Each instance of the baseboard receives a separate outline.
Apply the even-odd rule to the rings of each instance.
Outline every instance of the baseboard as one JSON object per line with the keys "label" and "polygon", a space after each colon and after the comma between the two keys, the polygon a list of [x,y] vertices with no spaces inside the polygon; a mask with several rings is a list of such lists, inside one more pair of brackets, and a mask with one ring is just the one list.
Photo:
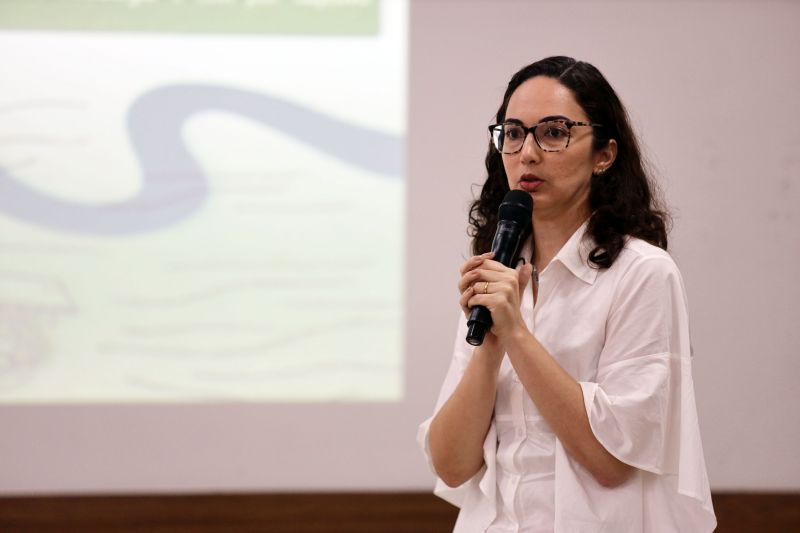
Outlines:
{"label": "baseboard", "polygon": [[[217,495],[15,497],[0,498],[0,530],[4,533],[227,533],[273,532],[312,533],[445,533],[451,531],[458,510],[428,493],[299,493],[295,494],[259,494]],[[787,532],[800,531],[800,493],[717,493],[713,495],[720,533]]]}

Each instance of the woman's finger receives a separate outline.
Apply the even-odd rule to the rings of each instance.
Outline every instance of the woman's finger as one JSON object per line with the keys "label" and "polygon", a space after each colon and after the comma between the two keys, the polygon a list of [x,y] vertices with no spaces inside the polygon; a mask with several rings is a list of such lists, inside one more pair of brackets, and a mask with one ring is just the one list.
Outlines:
{"label": "woman's finger", "polygon": [[502,297],[491,293],[485,294],[479,291],[475,291],[472,296],[468,298],[467,303],[467,307],[471,309],[471,308],[476,306],[481,305],[485,307],[490,308],[499,303]]}
{"label": "woman's finger", "polygon": [[460,293],[464,292],[468,286],[487,281],[492,282],[496,282],[506,280],[511,280],[512,278],[508,273],[489,270],[485,270],[481,268],[478,268],[464,274],[459,281],[458,288]]}
{"label": "woman's finger", "polygon": [[459,293],[462,293],[477,280],[479,279],[479,272],[476,270],[472,270],[462,275],[458,283],[458,289]]}
{"label": "woman's finger", "polygon": [[469,286],[462,294],[460,298],[459,303],[465,315],[465,316],[469,316],[470,308],[468,304],[469,300],[474,294],[474,290],[473,286]]}
{"label": "woman's finger", "polygon": [[521,267],[518,271],[518,285],[520,296],[521,296],[531,279],[533,268],[531,264],[526,264]]}
{"label": "woman's finger", "polygon": [[493,252],[489,252],[484,254],[474,256],[467,260],[461,268],[459,273],[463,276],[467,272],[473,269],[482,263],[487,259],[493,257]]}
{"label": "woman's finger", "polygon": [[487,259],[481,264],[481,268],[484,269],[496,271],[513,271],[515,270],[508,267],[497,261],[491,259]]}
{"label": "woman's finger", "polygon": [[489,270],[482,268],[480,268],[473,271],[477,274],[473,278],[478,281],[488,281],[492,282],[516,279],[518,275],[516,271],[503,271]]}

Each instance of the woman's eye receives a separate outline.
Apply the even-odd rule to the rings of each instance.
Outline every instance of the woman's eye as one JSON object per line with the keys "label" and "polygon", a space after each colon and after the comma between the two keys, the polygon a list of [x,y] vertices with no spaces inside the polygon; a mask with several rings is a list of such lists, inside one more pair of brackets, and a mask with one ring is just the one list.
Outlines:
{"label": "woman's eye", "polygon": [[551,126],[546,128],[544,133],[546,138],[556,139],[560,139],[564,138],[568,135],[568,131],[561,127]]}
{"label": "woman's eye", "polygon": [[506,131],[506,138],[513,140],[518,139],[522,137],[522,132],[520,128],[515,127],[513,128],[506,128],[505,133]]}

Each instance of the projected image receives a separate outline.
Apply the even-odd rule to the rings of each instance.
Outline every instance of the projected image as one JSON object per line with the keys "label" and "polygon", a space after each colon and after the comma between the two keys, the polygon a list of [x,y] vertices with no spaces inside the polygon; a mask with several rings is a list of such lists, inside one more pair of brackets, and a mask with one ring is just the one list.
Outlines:
{"label": "projected image", "polygon": [[402,389],[407,5],[402,1],[118,1],[0,2],[0,61],[6,74],[0,89],[0,403],[245,401],[292,402],[400,400]]}

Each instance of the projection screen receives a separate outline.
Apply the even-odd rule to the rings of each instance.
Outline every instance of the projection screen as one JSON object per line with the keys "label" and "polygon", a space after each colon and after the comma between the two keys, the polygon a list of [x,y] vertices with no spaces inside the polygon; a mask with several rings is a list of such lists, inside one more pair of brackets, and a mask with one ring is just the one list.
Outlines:
{"label": "projection screen", "polygon": [[396,401],[402,398],[407,53],[407,6],[405,1],[354,0],[105,1],[75,0],[55,2],[34,0],[0,2],[0,59],[5,75],[0,92],[0,311],[0,401],[5,404]]}

